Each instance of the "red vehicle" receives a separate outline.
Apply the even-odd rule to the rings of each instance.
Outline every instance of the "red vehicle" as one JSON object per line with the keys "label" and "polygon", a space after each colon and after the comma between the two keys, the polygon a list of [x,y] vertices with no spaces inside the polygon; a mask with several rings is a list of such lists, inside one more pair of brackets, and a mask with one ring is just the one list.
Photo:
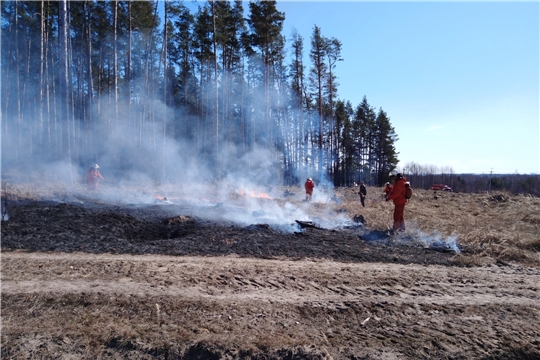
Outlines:
{"label": "red vehicle", "polygon": [[431,188],[431,190],[435,190],[433,191],[439,190],[452,192],[453,190],[448,186],[444,184],[433,184]]}

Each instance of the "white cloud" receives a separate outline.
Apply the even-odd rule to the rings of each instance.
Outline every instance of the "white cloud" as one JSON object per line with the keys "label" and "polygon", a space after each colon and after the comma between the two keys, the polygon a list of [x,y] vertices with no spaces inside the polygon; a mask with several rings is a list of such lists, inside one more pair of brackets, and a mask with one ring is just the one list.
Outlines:
{"label": "white cloud", "polygon": [[425,133],[439,133],[438,129],[439,130],[442,129],[446,126],[440,125],[432,125],[422,131]]}

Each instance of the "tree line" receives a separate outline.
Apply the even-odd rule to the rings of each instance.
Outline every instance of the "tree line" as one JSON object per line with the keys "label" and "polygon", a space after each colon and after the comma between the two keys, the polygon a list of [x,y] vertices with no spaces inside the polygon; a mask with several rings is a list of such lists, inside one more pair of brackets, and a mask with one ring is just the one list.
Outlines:
{"label": "tree line", "polygon": [[[398,162],[395,144],[398,138],[386,112],[370,105],[365,96],[359,105],[338,97],[339,83],[335,71],[341,59],[342,42],[338,39],[324,36],[321,29],[315,24],[308,44],[294,29],[288,38],[283,33],[283,24],[286,14],[279,11],[277,1],[221,1],[209,0],[193,12],[181,1],[5,1],[1,2],[2,32],[1,106],[2,118],[2,166],[22,166],[30,159],[44,163],[63,160],[86,166],[90,163],[105,161],[112,167],[126,170],[154,166],[154,176],[163,177],[167,172],[165,163],[148,161],[169,156],[168,138],[188,145],[217,180],[227,174],[226,164],[220,158],[232,147],[244,154],[261,147],[270,151],[274,180],[286,184],[298,184],[306,174],[341,187],[361,180],[371,185],[382,185]],[[119,128],[122,134],[111,141]],[[118,143],[111,153],[111,142]]]}
{"label": "tree line", "polygon": [[446,166],[438,167],[434,165],[422,165],[414,162],[410,162],[403,166],[403,172],[414,187],[421,189],[430,189],[433,184],[444,184],[450,186],[455,192],[483,192],[506,191],[514,193],[522,193],[540,196],[540,176],[536,175],[516,174],[494,174],[490,173],[480,174],[456,174],[451,167]]}

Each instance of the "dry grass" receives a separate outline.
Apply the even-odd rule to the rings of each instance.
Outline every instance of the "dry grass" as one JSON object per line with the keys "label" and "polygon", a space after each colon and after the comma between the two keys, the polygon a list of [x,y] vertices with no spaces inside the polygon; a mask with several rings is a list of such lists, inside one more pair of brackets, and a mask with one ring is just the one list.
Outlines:
{"label": "dry grass", "polygon": [[2,197],[6,197],[10,200],[14,201],[19,200],[31,200],[35,201],[39,200],[56,199],[60,199],[68,197],[68,194],[81,194],[86,190],[81,184],[75,184],[72,186],[68,186],[60,182],[56,183],[50,182],[51,183],[39,182],[32,182],[21,184],[15,184],[4,181],[2,181],[1,187]]}
{"label": "dry grass", "polygon": [[[459,260],[464,264],[477,264],[487,257],[500,261],[515,261],[540,264],[540,198],[522,195],[513,195],[501,192],[486,194],[448,193],[420,190],[416,190],[405,209],[405,220],[408,228],[405,234],[414,239],[425,235],[443,239],[456,238],[462,252],[469,258]],[[393,204],[383,201],[380,188],[370,188],[366,208],[362,208],[354,189],[343,189],[342,194],[345,201],[344,207],[352,214],[362,214],[370,228],[389,230],[392,225]]]}
{"label": "dry grass", "polygon": [[[501,192],[484,193],[480,194],[435,192],[415,189],[414,195],[405,208],[405,219],[408,230],[400,237],[420,241],[456,241],[461,251],[461,257],[457,256],[457,261],[465,265],[472,265],[495,261],[515,261],[530,264],[540,264],[540,198],[528,195],[517,195]],[[392,228],[393,203],[384,201],[381,188],[369,187],[365,209],[361,206],[356,188],[339,188],[335,190],[342,203],[313,203],[309,205],[311,212],[315,217],[324,218],[335,216],[336,212],[351,216],[362,215],[366,221],[366,226],[371,229],[386,231]],[[61,184],[28,183],[23,185],[16,185],[2,182],[2,197],[6,196],[11,200],[68,199],[85,194],[84,186],[77,184],[69,188]],[[289,188],[294,192],[303,199],[303,190],[299,188]],[[274,196],[279,197],[280,191],[276,190]],[[291,201],[283,199],[278,202]]]}

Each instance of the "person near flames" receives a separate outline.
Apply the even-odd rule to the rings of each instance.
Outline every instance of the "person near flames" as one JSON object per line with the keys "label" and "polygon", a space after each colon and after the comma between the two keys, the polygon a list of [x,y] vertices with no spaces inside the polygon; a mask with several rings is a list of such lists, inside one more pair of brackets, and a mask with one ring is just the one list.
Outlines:
{"label": "person near flames", "polygon": [[366,187],[363,181],[360,182],[359,194],[361,203],[364,208],[365,206],[365,200],[367,193]]}
{"label": "person near flames", "polygon": [[307,179],[304,185],[305,186],[306,196],[306,200],[307,202],[311,202],[312,198],[313,190],[315,186],[315,185],[311,178],[307,178]]}
{"label": "person near flames", "polygon": [[393,186],[388,182],[386,182],[383,191],[383,196],[386,201],[387,199],[388,194],[392,191]]}
{"label": "person near flames", "polygon": [[390,176],[393,180],[393,186],[386,199],[386,201],[392,200],[394,204],[394,210],[393,219],[394,217],[393,231],[405,231],[404,212],[404,208],[407,201],[406,196],[406,185],[407,179],[400,173],[395,169],[390,172]]}
{"label": "person near flames", "polygon": [[97,190],[98,183],[100,179],[104,180],[98,169],[99,169],[99,164],[95,164],[87,170],[86,174],[87,188],[89,191],[93,191]]}

